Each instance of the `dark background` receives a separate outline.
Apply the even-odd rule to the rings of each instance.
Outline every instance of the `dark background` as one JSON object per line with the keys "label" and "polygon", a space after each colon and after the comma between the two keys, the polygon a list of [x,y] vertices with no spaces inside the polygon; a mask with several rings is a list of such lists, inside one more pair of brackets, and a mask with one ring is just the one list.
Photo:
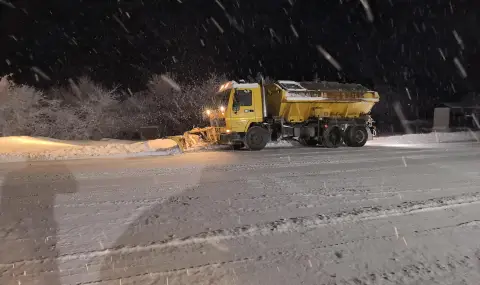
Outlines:
{"label": "dark background", "polygon": [[[87,75],[95,81],[109,86],[116,84],[136,90],[142,89],[150,76],[155,73],[172,72],[181,80],[185,81],[203,78],[211,73],[226,74],[231,78],[244,78],[260,73],[276,79],[309,80],[316,79],[333,81],[356,82],[373,88],[393,90],[407,98],[407,88],[412,102],[425,107],[439,101],[456,101],[462,94],[479,89],[480,58],[478,51],[480,39],[478,0],[453,1],[441,0],[368,0],[374,19],[370,22],[360,0],[238,0],[234,1],[196,0],[131,1],[81,0],[24,0],[18,1],[0,0],[0,74],[13,73],[15,81],[43,88],[65,83],[67,79]],[[343,68],[339,71],[317,50],[317,45],[323,46]],[[466,72],[465,78],[454,63],[454,57],[462,64]],[[455,31],[461,37],[460,43],[454,35]]]}

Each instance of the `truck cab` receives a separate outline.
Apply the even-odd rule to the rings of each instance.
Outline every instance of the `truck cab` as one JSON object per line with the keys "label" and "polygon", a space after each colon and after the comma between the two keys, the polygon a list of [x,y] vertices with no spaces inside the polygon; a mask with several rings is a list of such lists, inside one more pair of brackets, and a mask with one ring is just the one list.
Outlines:
{"label": "truck cab", "polygon": [[239,83],[234,81],[230,81],[220,86],[215,96],[214,105],[205,111],[210,120],[212,126],[220,127],[220,143],[225,143],[237,146],[243,146],[246,133],[251,126],[263,122],[263,115],[262,111],[263,107],[261,86],[257,83]]}

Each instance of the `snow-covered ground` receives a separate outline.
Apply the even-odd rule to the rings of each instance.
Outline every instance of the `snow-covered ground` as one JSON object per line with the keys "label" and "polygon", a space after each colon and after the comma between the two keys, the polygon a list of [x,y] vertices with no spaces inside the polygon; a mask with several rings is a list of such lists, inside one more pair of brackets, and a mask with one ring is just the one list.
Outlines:
{"label": "snow-covered ground", "polygon": [[404,146],[427,145],[431,146],[434,144],[448,143],[455,142],[464,142],[471,141],[480,142],[480,131],[466,131],[464,132],[435,132],[423,134],[414,134],[391,136],[382,137],[374,138],[374,140],[368,142],[369,145],[379,145]]}
{"label": "snow-covered ground", "polygon": [[0,161],[10,161],[39,160],[58,160],[97,157],[125,156],[134,155],[164,155],[170,154],[177,151],[177,145],[175,141],[168,139],[161,139],[139,142],[109,139],[105,139],[101,141],[65,141],[48,138],[18,136],[14,137],[0,137]]}
{"label": "snow-covered ground", "polygon": [[[168,155],[180,152],[177,143],[170,139],[161,139],[139,142],[122,140],[106,139],[99,141],[65,141],[48,138],[36,137],[16,136],[18,137],[0,137],[0,162],[6,162],[32,160],[62,160],[97,157],[125,157],[155,155]],[[418,135],[411,135],[395,136],[375,138],[373,141],[369,141],[367,145],[400,146],[411,147],[449,142],[480,141],[480,132],[457,132],[453,133],[434,133]],[[193,145],[189,145],[188,149],[183,151],[192,152],[218,150],[227,150],[232,148],[228,146],[212,145],[198,141]],[[281,141],[268,143],[266,148],[283,148],[300,147],[300,144],[294,141]]]}
{"label": "snow-covered ground", "polygon": [[180,156],[125,158],[0,164],[1,193],[0,198],[0,284],[116,284],[343,284],[480,284],[480,144],[476,142],[433,144],[420,147],[402,147],[379,143],[361,148],[270,148],[259,152],[231,151],[188,153]]}

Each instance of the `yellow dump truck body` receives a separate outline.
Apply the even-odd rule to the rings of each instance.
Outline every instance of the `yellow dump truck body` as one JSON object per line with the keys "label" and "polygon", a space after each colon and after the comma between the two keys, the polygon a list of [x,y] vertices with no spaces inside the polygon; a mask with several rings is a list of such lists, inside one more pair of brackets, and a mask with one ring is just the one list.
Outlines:
{"label": "yellow dump truck body", "polygon": [[319,118],[323,117],[336,118],[357,118],[365,115],[369,113],[373,107],[379,100],[379,96],[377,92],[371,91],[359,85],[347,84],[329,83],[304,83],[289,81],[279,81],[278,83],[266,85],[266,97],[267,109],[270,116],[282,117],[286,122],[297,123],[303,122],[311,118]]}
{"label": "yellow dump truck body", "polygon": [[262,79],[261,83],[250,83],[230,81],[222,85],[215,96],[215,102],[205,112],[209,119],[211,128],[215,126],[217,137],[220,143],[231,144],[235,147],[247,146],[251,150],[263,149],[268,141],[284,139],[296,139],[307,145],[313,145],[322,144],[327,147],[337,147],[344,142],[348,146],[357,147],[365,145],[368,135],[368,123],[371,119],[369,115],[372,108],[379,100],[378,93],[356,84],[344,84],[332,82],[310,82],[278,81],[274,83],[265,83]]}

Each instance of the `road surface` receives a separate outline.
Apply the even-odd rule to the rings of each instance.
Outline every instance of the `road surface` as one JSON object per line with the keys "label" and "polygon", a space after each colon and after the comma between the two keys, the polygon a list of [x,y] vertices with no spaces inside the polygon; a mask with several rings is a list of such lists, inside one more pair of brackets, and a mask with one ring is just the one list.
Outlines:
{"label": "road surface", "polygon": [[478,143],[451,143],[420,147],[368,146],[361,148],[271,148],[259,152],[237,151],[200,152],[169,157],[81,160],[65,162],[35,162],[0,164],[1,193],[0,240],[0,285],[50,284],[169,284],[289,284],[479,284],[480,276],[480,147]]}

